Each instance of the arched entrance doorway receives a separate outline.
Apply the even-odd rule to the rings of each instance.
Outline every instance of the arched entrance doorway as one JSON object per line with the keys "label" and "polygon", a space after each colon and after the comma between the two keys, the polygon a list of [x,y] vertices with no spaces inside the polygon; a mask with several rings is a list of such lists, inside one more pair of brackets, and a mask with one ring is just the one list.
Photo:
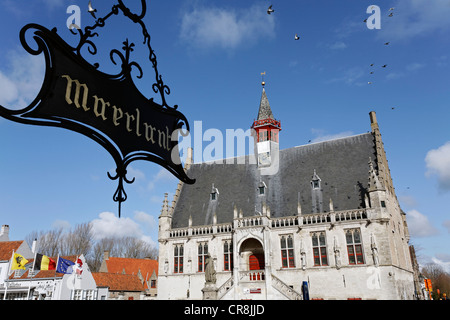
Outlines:
{"label": "arched entrance doorway", "polygon": [[249,238],[244,241],[241,245],[239,251],[241,261],[240,262],[240,270],[248,272],[248,276],[249,280],[253,281],[264,280],[264,273],[265,265],[264,250],[261,242],[253,238]]}

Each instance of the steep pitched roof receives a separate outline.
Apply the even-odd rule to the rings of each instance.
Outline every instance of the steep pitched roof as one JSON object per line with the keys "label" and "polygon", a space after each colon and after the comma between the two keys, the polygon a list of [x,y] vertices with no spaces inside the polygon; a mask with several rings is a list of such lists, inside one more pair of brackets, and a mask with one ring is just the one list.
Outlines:
{"label": "steep pitched roof", "polygon": [[16,253],[18,249],[21,246],[24,241],[20,241],[5,241],[0,242],[0,261],[3,261],[10,260],[12,255],[13,249]]}
{"label": "steep pitched roof", "polygon": [[133,275],[131,274],[107,273],[99,272],[97,273],[92,273],[92,274],[97,285],[97,287],[108,287],[110,291],[131,291],[136,292],[145,291],[144,286],[136,274]]}
{"label": "steep pitched roof", "polygon": [[105,260],[107,267],[108,273],[123,273],[125,270],[125,274],[133,274],[137,275],[139,270],[144,280],[149,279],[152,275],[154,271],[157,276],[158,274],[158,260],[145,259],[125,258],[113,257],[109,257],[109,259]]}
{"label": "steep pitched roof", "polygon": [[259,109],[258,116],[257,120],[271,119],[275,119],[274,118],[268,99],[264,88],[263,88]]}
{"label": "steep pitched roof", "polygon": [[[245,164],[229,164],[203,163],[191,165],[188,171],[189,176],[198,180],[192,185],[184,184],[179,197],[172,216],[172,228],[188,227],[189,216],[192,216],[192,225],[210,225],[215,212],[218,224],[232,222],[234,206],[243,211],[243,216],[253,216],[260,212],[263,202],[270,207],[272,217],[291,216],[297,215],[297,206],[301,205],[302,214],[314,213],[314,209],[320,204],[323,212],[329,211],[329,202],[331,197],[335,211],[355,209],[364,207],[364,196],[367,191],[369,172],[369,158],[374,158],[375,150],[374,138],[371,132],[359,135],[286,149],[280,151],[279,169],[276,175],[268,176],[261,176],[256,164],[249,164],[248,156],[245,157]],[[319,192],[313,191],[311,185],[314,169],[321,180]],[[210,196],[212,183],[220,192],[217,200],[212,201]],[[267,192],[261,196],[258,192],[258,185],[262,180],[267,187]]]}

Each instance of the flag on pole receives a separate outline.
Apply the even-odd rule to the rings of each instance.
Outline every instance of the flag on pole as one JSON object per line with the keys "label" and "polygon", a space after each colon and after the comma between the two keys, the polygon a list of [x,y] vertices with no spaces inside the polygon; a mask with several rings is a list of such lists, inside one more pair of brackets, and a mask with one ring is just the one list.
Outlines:
{"label": "flag on pole", "polygon": [[27,262],[28,264],[28,260],[26,259],[21,255],[17,253],[14,253],[13,260],[12,258],[11,270],[16,270],[20,269],[24,270],[26,269],[25,266]]}
{"label": "flag on pole", "polygon": [[72,267],[75,263],[69,260],[59,257],[56,271],[59,273],[70,274],[74,271],[73,270]]}
{"label": "flag on pole", "polygon": [[36,256],[34,266],[34,270],[55,270],[56,268],[56,262],[52,259],[47,256],[40,254],[36,254]]}
{"label": "flag on pole", "polygon": [[81,275],[83,270],[83,264],[81,259],[79,257],[77,260],[76,266],[74,267],[76,274]]}

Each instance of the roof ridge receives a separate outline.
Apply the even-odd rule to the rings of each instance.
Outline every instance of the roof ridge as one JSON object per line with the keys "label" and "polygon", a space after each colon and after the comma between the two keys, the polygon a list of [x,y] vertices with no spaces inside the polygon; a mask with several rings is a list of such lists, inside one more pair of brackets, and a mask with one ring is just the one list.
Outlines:
{"label": "roof ridge", "polygon": [[302,147],[309,146],[317,144],[330,142],[338,140],[342,140],[346,139],[353,138],[360,136],[372,134],[369,132],[366,133],[356,134],[348,136],[341,137],[335,138],[329,140],[325,140],[316,142],[312,142],[307,144],[295,146],[290,148],[279,150],[281,151],[296,148]]}

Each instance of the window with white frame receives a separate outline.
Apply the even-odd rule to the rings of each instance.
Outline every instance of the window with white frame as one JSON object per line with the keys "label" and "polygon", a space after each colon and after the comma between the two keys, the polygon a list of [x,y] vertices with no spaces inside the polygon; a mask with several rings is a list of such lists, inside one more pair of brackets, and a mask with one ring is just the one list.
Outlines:
{"label": "window with white frame", "polygon": [[295,268],[294,253],[293,240],[292,235],[282,235],[280,239],[281,250],[282,268]]}
{"label": "window with white frame", "polygon": [[364,262],[363,249],[361,235],[359,227],[358,229],[347,229],[345,235],[346,235],[346,239],[348,256],[349,264],[353,265],[360,264],[364,264]]}
{"label": "window with white frame", "polygon": [[183,273],[183,259],[184,251],[183,244],[178,244],[174,246],[174,273]]}
{"label": "window with white frame", "polygon": [[231,271],[233,268],[233,244],[231,240],[227,240],[225,241],[224,242],[224,271]]}
{"label": "window with white frame", "polygon": [[328,264],[326,241],[325,232],[316,232],[311,234],[312,240],[313,256],[314,262],[314,266],[327,266]]}
{"label": "window with white frame", "polygon": [[198,272],[204,272],[205,270],[205,263],[208,251],[208,245],[206,242],[202,242],[198,244]]}

